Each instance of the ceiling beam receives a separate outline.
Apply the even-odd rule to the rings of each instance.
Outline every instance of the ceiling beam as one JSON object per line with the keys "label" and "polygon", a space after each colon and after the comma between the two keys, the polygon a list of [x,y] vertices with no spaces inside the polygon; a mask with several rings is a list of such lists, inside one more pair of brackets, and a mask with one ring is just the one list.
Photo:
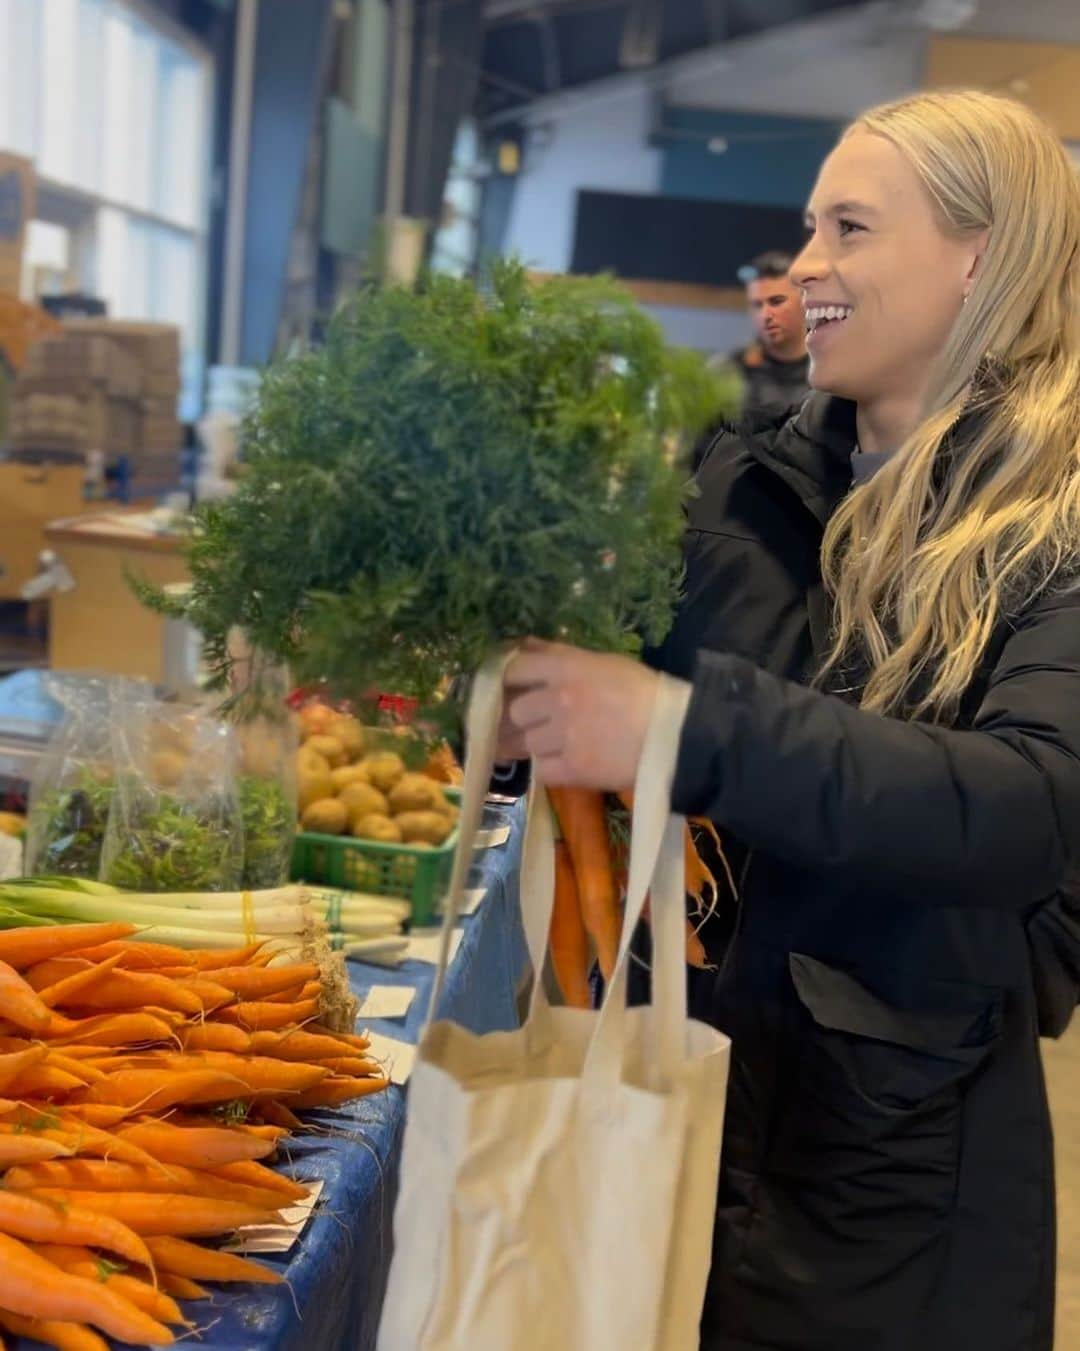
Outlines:
{"label": "ceiling beam", "polygon": [[625,7],[627,0],[486,0],[484,11],[485,21],[490,26],[555,16],[560,13],[581,12],[609,8],[614,6]]}

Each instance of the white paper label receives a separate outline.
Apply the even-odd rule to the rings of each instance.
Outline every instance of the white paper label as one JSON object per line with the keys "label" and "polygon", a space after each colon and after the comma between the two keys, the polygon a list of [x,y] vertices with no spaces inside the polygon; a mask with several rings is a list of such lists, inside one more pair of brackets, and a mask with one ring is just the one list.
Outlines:
{"label": "white paper label", "polygon": [[306,1198],[286,1205],[280,1212],[281,1218],[276,1224],[243,1226],[224,1246],[225,1250],[247,1253],[287,1253],[300,1236],[324,1188],[323,1179],[308,1184],[308,1194]]}
{"label": "white paper label", "polygon": [[417,1050],[416,1046],[366,1030],[363,1034],[369,1038],[370,1045],[365,1054],[379,1063],[392,1082],[399,1085],[406,1085],[414,1067]]}
{"label": "white paper label", "polygon": [[[406,955],[407,959],[422,961],[435,965],[438,961],[441,934],[439,930],[423,930],[413,932],[410,936]],[[458,927],[451,934],[449,956],[449,962],[452,963],[460,947],[463,937],[463,931]]]}
{"label": "white paper label", "polygon": [[372,986],[368,991],[361,1005],[358,1016],[368,1018],[401,1018],[407,1014],[414,1000],[416,992],[414,988],[391,986]]}

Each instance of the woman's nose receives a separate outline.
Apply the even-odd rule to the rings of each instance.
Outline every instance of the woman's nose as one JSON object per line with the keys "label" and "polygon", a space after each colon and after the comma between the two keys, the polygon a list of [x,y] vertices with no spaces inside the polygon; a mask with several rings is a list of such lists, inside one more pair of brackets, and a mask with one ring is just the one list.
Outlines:
{"label": "woman's nose", "polygon": [[789,274],[792,284],[804,290],[813,282],[821,280],[828,272],[828,267],[817,242],[816,233],[809,237],[804,247],[792,263]]}

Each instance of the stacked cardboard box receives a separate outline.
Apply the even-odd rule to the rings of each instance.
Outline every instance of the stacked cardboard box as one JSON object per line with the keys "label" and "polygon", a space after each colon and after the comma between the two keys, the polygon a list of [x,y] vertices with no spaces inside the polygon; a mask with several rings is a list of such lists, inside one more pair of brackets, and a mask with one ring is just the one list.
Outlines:
{"label": "stacked cardboard box", "polygon": [[176,413],[180,389],[180,344],[178,330],[173,326],[91,318],[66,320],[59,335],[32,348],[15,387],[9,441],[20,449],[100,451],[109,465],[126,459],[136,491],[150,493],[173,486],[178,482],[182,429]]}
{"label": "stacked cardboard box", "polygon": [[17,449],[86,452],[97,450],[113,455],[130,454],[137,448],[144,380],[138,364],[119,347],[102,337],[61,333],[35,344],[29,351],[14,388],[8,439]]}
{"label": "stacked cardboard box", "polygon": [[66,321],[65,328],[70,334],[104,338],[120,347],[140,368],[142,376],[137,462],[142,457],[158,459],[165,455],[175,456],[182,444],[182,428],[176,414],[180,391],[180,338],[178,329],[171,325],[92,318]]}

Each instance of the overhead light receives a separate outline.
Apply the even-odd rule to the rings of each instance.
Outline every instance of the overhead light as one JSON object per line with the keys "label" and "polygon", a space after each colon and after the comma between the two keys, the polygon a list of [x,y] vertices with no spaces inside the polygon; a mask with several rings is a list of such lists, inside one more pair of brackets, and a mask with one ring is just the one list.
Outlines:
{"label": "overhead light", "polygon": [[640,69],[655,65],[659,57],[662,20],[662,8],[660,0],[631,0],[623,27],[619,53],[619,65],[625,69]]}
{"label": "overhead light", "polygon": [[978,0],[921,0],[916,15],[917,19],[933,30],[945,32],[957,30],[968,25],[976,15],[978,8]]}
{"label": "overhead light", "polygon": [[726,138],[719,136],[714,136],[708,140],[707,147],[709,152],[718,155],[726,153],[729,148],[729,143]]}

